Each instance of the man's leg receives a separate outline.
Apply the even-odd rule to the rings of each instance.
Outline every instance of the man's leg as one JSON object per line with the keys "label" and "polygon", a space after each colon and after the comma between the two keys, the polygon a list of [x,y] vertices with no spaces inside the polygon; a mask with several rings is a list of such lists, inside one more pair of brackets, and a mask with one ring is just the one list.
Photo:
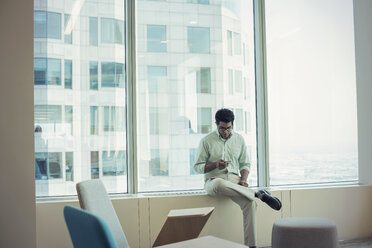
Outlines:
{"label": "man's leg", "polygon": [[256,228],[256,210],[257,204],[254,200],[255,196],[255,192],[248,188],[243,187],[227,180],[218,178],[208,180],[205,184],[205,189],[208,194],[213,196],[218,195],[227,196],[240,206],[243,213],[244,237],[245,245],[252,246],[256,246],[257,235]]}

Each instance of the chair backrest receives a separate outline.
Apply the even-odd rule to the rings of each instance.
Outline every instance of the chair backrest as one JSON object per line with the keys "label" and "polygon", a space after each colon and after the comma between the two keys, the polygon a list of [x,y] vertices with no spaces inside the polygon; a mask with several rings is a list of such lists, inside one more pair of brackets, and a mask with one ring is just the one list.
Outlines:
{"label": "chair backrest", "polygon": [[78,195],[81,208],[86,210],[98,216],[104,220],[109,227],[113,236],[118,247],[123,248],[129,248],[129,245],[113,206],[102,181],[98,179],[94,179],[92,180],[84,181],[77,184],[76,188]]}
{"label": "chair backrest", "polygon": [[74,248],[117,248],[115,241],[108,227],[104,221],[100,218],[89,212],[72,206],[64,206],[64,215],[65,219],[72,241]]}

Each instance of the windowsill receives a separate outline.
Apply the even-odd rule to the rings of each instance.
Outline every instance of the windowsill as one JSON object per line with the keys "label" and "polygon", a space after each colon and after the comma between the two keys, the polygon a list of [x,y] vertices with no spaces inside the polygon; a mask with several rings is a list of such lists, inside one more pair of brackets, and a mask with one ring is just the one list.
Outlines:
{"label": "windowsill", "polygon": [[[204,190],[196,190],[192,191],[180,191],[158,192],[147,192],[135,194],[110,194],[110,198],[113,200],[124,199],[153,198],[158,197],[197,196],[207,195]],[[309,184],[297,185],[289,185],[273,186],[266,188],[272,191],[278,191],[299,190],[328,188],[354,187],[364,186],[357,181],[348,181],[350,182],[330,183]],[[36,197],[36,203],[42,203],[65,202],[73,202],[78,201],[78,197],[76,196],[63,196],[41,197]],[[257,187],[249,187],[254,190],[260,189],[264,189]]]}

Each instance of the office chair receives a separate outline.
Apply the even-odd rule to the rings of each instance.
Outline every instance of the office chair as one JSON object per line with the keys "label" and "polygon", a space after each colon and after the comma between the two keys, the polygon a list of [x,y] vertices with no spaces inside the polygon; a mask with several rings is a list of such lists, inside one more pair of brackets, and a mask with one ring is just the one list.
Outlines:
{"label": "office chair", "polygon": [[106,223],[99,217],[87,211],[71,206],[64,206],[64,215],[65,219],[70,235],[74,248],[117,248],[114,238],[111,233]]}
{"label": "office chair", "polygon": [[76,188],[81,208],[86,210],[96,215],[104,220],[108,226],[113,236],[118,248],[130,248],[125,235],[114,208],[108,195],[104,185],[100,179],[94,179],[81,182],[76,185]]}

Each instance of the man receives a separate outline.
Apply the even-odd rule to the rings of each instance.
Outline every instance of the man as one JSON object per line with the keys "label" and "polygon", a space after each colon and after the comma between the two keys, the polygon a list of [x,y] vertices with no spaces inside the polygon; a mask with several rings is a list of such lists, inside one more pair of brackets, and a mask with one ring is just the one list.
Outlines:
{"label": "man", "polygon": [[205,189],[208,194],[212,196],[221,195],[228,197],[240,206],[243,213],[244,235],[245,244],[252,248],[256,246],[256,206],[255,197],[260,199],[276,210],[280,210],[282,205],[279,199],[272,196],[267,190],[260,190],[256,192],[248,188],[247,180],[250,168],[246,145],[243,138],[240,134],[233,132],[234,115],[232,111],[228,109],[219,109],[215,115],[217,130],[210,133],[203,138],[200,143],[197,160],[194,166],[195,171],[199,173],[205,174]]}

